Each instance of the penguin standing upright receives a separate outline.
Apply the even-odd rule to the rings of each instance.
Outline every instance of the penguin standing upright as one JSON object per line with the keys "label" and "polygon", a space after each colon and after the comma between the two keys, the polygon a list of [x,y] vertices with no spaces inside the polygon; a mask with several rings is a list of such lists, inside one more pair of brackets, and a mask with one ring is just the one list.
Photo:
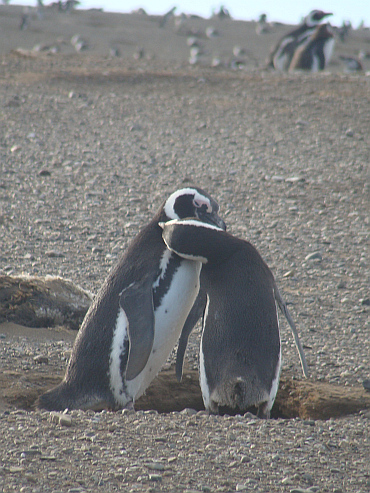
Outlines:
{"label": "penguin standing upright", "polygon": [[289,67],[289,71],[298,70],[305,70],[313,72],[317,72],[325,69],[331,58],[335,43],[334,35],[332,33],[328,24],[324,24],[317,27],[313,34],[301,45],[297,49],[292,59]]}
{"label": "penguin standing upright", "polygon": [[297,48],[309,38],[316,28],[325,17],[332,15],[332,13],[327,13],[320,10],[313,10],[305,17],[303,23],[298,28],[287,34],[282,38],[278,42],[270,53],[269,58],[266,65],[281,71],[286,71],[289,69],[290,63]]}
{"label": "penguin standing upright", "polygon": [[[206,305],[203,317],[203,327],[200,351],[200,382],[204,404],[207,410],[216,414],[221,406],[243,410],[255,405],[258,409],[258,416],[268,418],[274,402],[278,387],[281,363],[281,348],[277,310],[278,305],[291,326],[299,352],[304,373],[307,376],[307,367],[304,355],[295,326],[277,288],[273,275],[259,253],[249,242],[239,239],[212,225],[191,219],[162,223],[164,240],[168,247],[178,255],[196,262],[202,262],[201,284],[206,294]],[[189,331],[185,324],[179,347],[177,369],[180,374]]]}
{"label": "penguin standing upright", "polygon": [[78,409],[116,409],[133,406],[134,402],[145,390],[161,368],[177,341],[188,314],[198,294],[200,263],[183,259],[167,249],[162,239],[162,230],[159,224],[169,220],[195,216],[200,220],[225,228],[225,224],[218,215],[219,206],[208,194],[199,188],[184,188],[173,193],[160,208],[152,220],[133,240],[115,267],[113,267],[89,309],[77,335],[63,382],[39,397],[38,407],[50,410]]}

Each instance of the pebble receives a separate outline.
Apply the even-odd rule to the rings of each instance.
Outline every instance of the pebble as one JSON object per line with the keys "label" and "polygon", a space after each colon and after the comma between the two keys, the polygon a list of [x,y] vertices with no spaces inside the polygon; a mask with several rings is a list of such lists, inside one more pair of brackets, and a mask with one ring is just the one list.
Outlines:
{"label": "pebble", "polygon": [[146,464],[146,467],[151,470],[162,471],[166,470],[165,469],[164,465],[158,462],[154,462],[152,463]]}
{"label": "pebble", "polygon": [[309,254],[305,257],[305,261],[316,260],[322,260],[322,254],[319,252],[317,251]]}
{"label": "pebble", "polygon": [[59,424],[59,425],[68,427],[72,426],[72,417],[69,415],[62,413],[54,411],[50,413],[50,419],[52,423],[54,423]]}
{"label": "pebble", "polygon": [[47,250],[45,253],[46,256],[50,258],[60,258],[64,257],[64,254],[61,252],[54,250]]}
{"label": "pebble", "polygon": [[369,391],[370,393],[370,379],[367,379],[363,381],[362,384],[365,390]]}
{"label": "pebble", "polygon": [[158,474],[149,474],[149,480],[152,481],[162,481],[162,475]]}
{"label": "pebble", "polygon": [[34,362],[38,364],[48,364],[49,362],[49,358],[47,356],[41,355],[36,355],[33,359]]}

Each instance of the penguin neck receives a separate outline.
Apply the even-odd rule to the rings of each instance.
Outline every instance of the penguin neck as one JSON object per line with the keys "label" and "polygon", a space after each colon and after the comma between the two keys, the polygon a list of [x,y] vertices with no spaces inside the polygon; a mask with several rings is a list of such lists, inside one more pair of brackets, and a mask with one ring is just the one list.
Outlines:
{"label": "penguin neck", "polygon": [[159,307],[163,298],[169,290],[174,276],[179,268],[181,267],[182,260],[179,256],[167,249],[164,249],[163,254],[160,260],[158,268],[158,272],[155,281],[153,285],[153,302],[154,310]]}

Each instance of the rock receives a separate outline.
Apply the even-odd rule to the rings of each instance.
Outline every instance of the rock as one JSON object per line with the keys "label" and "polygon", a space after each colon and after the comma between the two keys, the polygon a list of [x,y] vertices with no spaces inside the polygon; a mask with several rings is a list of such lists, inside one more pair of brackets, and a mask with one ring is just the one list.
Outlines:
{"label": "rock", "polygon": [[33,358],[33,361],[38,364],[48,364],[49,362],[49,360],[47,356],[42,355],[38,355]]}
{"label": "rock", "polygon": [[362,384],[365,390],[370,392],[370,379],[367,379],[363,381]]}
{"label": "rock", "polygon": [[0,277],[0,323],[7,321],[16,323],[30,327],[50,327],[64,325],[74,330],[78,329],[91,303],[92,295],[70,281],[57,277],[14,277],[5,275]]}
{"label": "rock", "polygon": [[52,423],[55,423],[60,425],[69,427],[72,426],[72,420],[71,416],[63,413],[53,411],[53,412],[50,413],[50,419]]}
{"label": "rock", "polygon": [[160,471],[164,471],[165,469],[164,465],[162,463],[158,462],[154,462],[152,463],[146,464],[146,467],[151,470]]}
{"label": "rock", "polygon": [[162,481],[162,475],[158,474],[149,474],[149,480],[152,481]]}
{"label": "rock", "polygon": [[319,252],[317,251],[310,254],[309,254],[305,257],[305,261],[317,260],[321,261],[322,259],[322,254]]}

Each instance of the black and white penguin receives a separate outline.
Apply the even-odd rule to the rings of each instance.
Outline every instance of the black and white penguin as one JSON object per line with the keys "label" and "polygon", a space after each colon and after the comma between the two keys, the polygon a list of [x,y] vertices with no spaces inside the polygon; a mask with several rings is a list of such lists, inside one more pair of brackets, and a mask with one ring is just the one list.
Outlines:
{"label": "black and white penguin", "polygon": [[339,57],[341,61],[345,64],[346,68],[346,72],[359,72],[364,70],[363,64],[362,63],[360,57],[356,57],[344,56],[340,55]]}
{"label": "black and white penguin", "polygon": [[303,43],[298,47],[292,59],[289,67],[289,71],[298,70],[305,70],[313,72],[317,72],[325,69],[331,58],[335,43],[334,36],[328,24],[324,24],[317,27],[313,34]]}
{"label": "black and white penguin", "polygon": [[305,17],[303,23],[297,28],[280,39],[271,52],[268,61],[266,65],[281,71],[286,71],[289,69],[290,63],[297,48],[309,38],[316,28],[325,17],[332,15],[332,13],[328,13],[320,10],[313,10]]}
{"label": "black and white penguin", "polygon": [[184,188],[173,193],[161,207],[152,220],[133,240],[116,265],[110,272],[87,313],[76,338],[64,378],[61,384],[39,397],[38,407],[49,410],[80,409],[100,410],[105,408],[114,410],[126,407],[132,407],[136,399],[141,396],[162,367],[178,339],[188,314],[198,294],[201,263],[183,259],[167,249],[162,239],[162,228],[158,225],[172,219],[179,219],[194,215],[200,220],[225,228],[225,224],[218,215],[219,206],[208,194],[199,188]]}
{"label": "black and white penguin", "polygon": [[[307,377],[307,365],[294,323],[277,287],[272,273],[256,249],[248,242],[237,238],[213,225],[202,223],[195,219],[187,219],[163,223],[163,238],[168,248],[183,258],[202,263],[201,282],[206,298],[206,304],[203,316],[203,327],[200,350],[200,382],[204,404],[208,411],[215,413],[222,407],[244,410],[252,406],[258,407],[258,417],[268,418],[278,390],[281,361],[281,348],[277,307],[279,306],[291,326],[299,353],[304,373]],[[184,354],[191,329],[204,306],[204,302],[198,296],[199,304],[195,304],[189,316],[194,316],[190,324],[185,324],[179,344],[177,359],[177,376],[181,376]]]}

